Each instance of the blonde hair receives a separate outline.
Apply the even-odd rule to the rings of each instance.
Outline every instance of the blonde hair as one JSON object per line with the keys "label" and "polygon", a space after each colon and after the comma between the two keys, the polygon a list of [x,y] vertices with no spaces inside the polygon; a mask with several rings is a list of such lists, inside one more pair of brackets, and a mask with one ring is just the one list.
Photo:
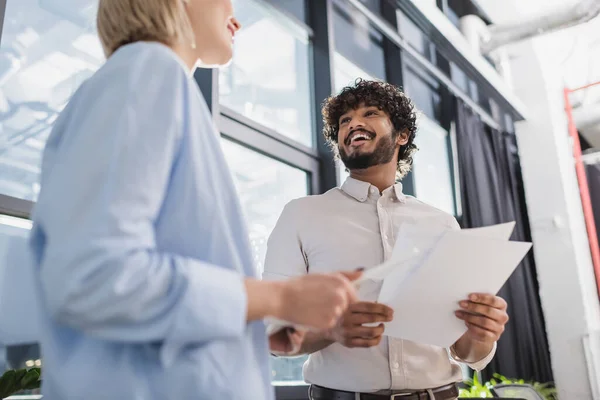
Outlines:
{"label": "blonde hair", "polygon": [[97,27],[100,40],[107,58],[111,56],[115,51],[124,45],[140,41],[156,41],[170,46],[180,41],[186,41],[194,47],[195,43],[193,30],[184,5],[188,0],[100,0],[97,17]]}

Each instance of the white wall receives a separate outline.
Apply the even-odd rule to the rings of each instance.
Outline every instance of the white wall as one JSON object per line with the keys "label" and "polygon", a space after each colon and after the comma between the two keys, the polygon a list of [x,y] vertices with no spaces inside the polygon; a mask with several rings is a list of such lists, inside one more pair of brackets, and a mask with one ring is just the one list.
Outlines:
{"label": "white wall", "polygon": [[[548,38],[541,38],[509,47],[514,90],[527,107],[528,121],[517,123],[517,131],[524,181],[532,232],[541,299],[546,321],[554,375],[561,399],[570,400],[594,399],[592,385],[598,385],[600,376],[590,376],[582,339],[587,335],[600,332],[600,309],[572,154],[572,148],[568,134],[562,91],[564,83],[560,66],[546,49]],[[600,353],[593,356],[599,366]]]}

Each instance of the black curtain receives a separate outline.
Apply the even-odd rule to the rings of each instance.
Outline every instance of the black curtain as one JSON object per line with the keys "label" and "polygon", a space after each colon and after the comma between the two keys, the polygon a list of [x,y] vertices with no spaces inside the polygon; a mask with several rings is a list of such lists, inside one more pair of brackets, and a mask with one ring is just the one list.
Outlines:
{"label": "black curtain", "polygon": [[[461,100],[457,99],[457,149],[463,209],[461,224],[468,228],[480,227],[505,222],[516,221],[516,229],[511,239],[521,241],[531,241],[519,160],[515,135],[488,128]],[[539,291],[533,255],[531,251],[498,294],[507,301],[510,320],[499,343],[496,356],[483,373],[485,379],[489,379],[494,372],[513,378],[519,378],[541,382],[551,382],[553,379],[544,319],[539,297]]]}
{"label": "black curtain", "polygon": [[598,239],[599,244],[600,242],[600,160],[594,164],[590,164],[586,165],[586,170],[590,195],[591,200],[593,209],[594,217]]}

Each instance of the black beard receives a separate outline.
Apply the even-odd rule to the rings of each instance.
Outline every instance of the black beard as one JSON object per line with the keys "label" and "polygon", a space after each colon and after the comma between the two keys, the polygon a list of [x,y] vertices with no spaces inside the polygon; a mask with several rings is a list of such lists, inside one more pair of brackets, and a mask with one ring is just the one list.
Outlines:
{"label": "black beard", "polygon": [[346,154],[345,147],[340,147],[338,148],[341,159],[345,166],[349,170],[359,170],[366,169],[373,166],[389,163],[393,159],[396,152],[396,148],[394,145],[395,135],[391,134],[383,137],[379,140],[374,150],[369,153],[362,153],[360,150],[350,155]]}

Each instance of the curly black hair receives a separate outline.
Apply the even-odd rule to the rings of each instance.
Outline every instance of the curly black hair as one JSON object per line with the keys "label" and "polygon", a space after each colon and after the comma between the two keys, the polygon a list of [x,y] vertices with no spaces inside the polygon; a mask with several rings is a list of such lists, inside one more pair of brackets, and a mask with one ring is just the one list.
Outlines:
{"label": "curly black hair", "polygon": [[417,128],[416,121],[416,112],[413,102],[398,87],[391,84],[379,81],[364,80],[359,78],[355,81],[354,85],[343,88],[338,95],[327,98],[324,102],[322,108],[322,113],[324,125],[323,132],[326,140],[339,159],[339,153],[338,144],[339,118],[350,109],[356,109],[362,105],[369,106],[374,106],[388,114],[394,127],[394,137],[404,131],[408,136],[408,142],[399,149],[397,170],[399,178],[403,177],[410,171],[413,161],[413,155],[417,151],[417,147],[414,143]]}

